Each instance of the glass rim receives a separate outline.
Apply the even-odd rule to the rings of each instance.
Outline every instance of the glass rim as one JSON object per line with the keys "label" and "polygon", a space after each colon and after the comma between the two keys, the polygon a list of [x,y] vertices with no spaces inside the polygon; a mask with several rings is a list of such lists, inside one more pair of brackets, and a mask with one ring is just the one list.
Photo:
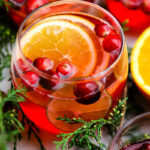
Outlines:
{"label": "glass rim", "polygon": [[29,18],[32,17],[33,14],[44,7],[49,6],[54,6],[62,4],[74,3],[78,3],[88,5],[97,9],[105,14],[110,17],[118,28],[119,32],[119,34],[121,37],[121,49],[119,54],[117,58],[109,67],[102,71],[98,73],[87,77],[83,77],[64,79],[58,79],[61,81],[67,83],[78,82],[90,80],[92,81],[93,80],[110,72],[118,62],[121,58],[121,56],[125,47],[125,40],[124,36],[123,31],[119,23],[115,17],[109,12],[100,6],[96,4],[91,3],[86,1],[78,0],[60,0],[56,1],[47,3],[46,4],[39,7],[30,13],[24,20],[21,24],[18,30],[17,37],[17,41],[19,48],[20,53],[21,51],[21,55],[23,59],[32,70],[33,70],[41,76],[48,79],[54,79],[49,75],[39,70],[27,61],[27,60],[23,53],[22,48],[20,42],[21,44],[21,35],[24,25]]}
{"label": "glass rim", "polygon": [[114,150],[114,146],[115,146],[118,140],[119,138],[120,140],[120,138],[125,132],[128,128],[130,128],[131,125],[143,119],[150,118],[150,112],[146,112],[146,113],[141,114],[129,120],[123,127],[119,129],[117,133],[114,137],[112,141],[109,146],[108,150]]}

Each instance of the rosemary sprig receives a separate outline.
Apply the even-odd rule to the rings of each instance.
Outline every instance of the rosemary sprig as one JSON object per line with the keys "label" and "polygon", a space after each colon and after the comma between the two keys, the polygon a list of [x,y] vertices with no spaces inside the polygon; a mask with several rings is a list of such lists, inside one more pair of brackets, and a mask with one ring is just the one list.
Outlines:
{"label": "rosemary sprig", "polygon": [[6,142],[10,141],[14,141],[16,135],[20,133],[24,128],[20,122],[19,121],[17,117],[18,117],[18,115],[15,111],[15,109],[9,110],[6,109],[8,103],[17,106],[20,104],[17,104],[25,99],[21,96],[25,91],[25,89],[21,88],[20,90],[19,88],[15,90],[14,88],[9,91],[7,96],[3,96],[5,95],[0,91],[0,149],[2,150],[6,150]]}
{"label": "rosemary sprig", "polygon": [[2,74],[3,69],[6,68],[10,68],[11,52],[9,49],[12,49],[13,44],[15,40],[16,34],[16,29],[15,25],[13,25],[11,20],[9,18],[4,10],[0,8],[0,82],[3,79]]}
{"label": "rosemary sprig", "polygon": [[6,4],[7,2],[4,0],[0,0],[0,7],[5,7],[7,11],[8,7],[7,9]]}
{"label": "rosemary sprig", "polygon": [[[36,137],[36,138],[40,145],[41,150],[45,150],[45,149],[38,135],[39,130],[36,127],[33,122],[30,121],[25,115],[19,105],[19,102],[24,100],[24,97],[21,96],[26,90],[20,87],[16,90],[13,88],[5,95],[1,90],[0,93],[0,150],[6,150],[7,148],[7,144],[10,140],[10,142],[14,142],[14,150],[17,150],[17,141],[22,139],[21,131],[23,131],[25,127],[26,125],[27,127],[28,131],[28,138],[29,140],[32,134]],[[1,8],[2,6],[2,1],[0,0],[0,77],[0,81],[4,79],[2,75],[2,70],[6,68],[10,69],[11,51],[13,45],[15,40],[17,30],[16,26],[12,24],[12,22],[4,9]],[[18,119],[18,113],[20,113],[20,119]]]}
{"label": "rosemary sprig", "polygon": [[[108,119],[104,119],[92,120],[89,122],[87,122],[79,118],[78,119],[74,118],[71,119],[66,116],[64,116],[64,118],[59,117],[57,120],[61,120],[65,122],[66,123],[74,124],[77,123],[82,123],[83,125],[73,132],[69,133],[61,133],[61,134],[57,136],[62,138],[62,140],[61,141],[57,141],[53,142],[55,143],[57,148],[61,148],[63,150],[68,149],[74,146],[78,146],[83,148],[86,149],[92,150],[93,149],[105,150],[106,148],[106,146],[101,142],[102,134],[102,128],[107,125],[107,126],[111,127],[112,133],[113,133],[116,131],[120,124],[121,119],[123,115],[122,111],[126,103],[127,98],[124,99],[119,101],[118,106],[116,106],[110,114]],[[93,141],[93,138],[97,142],[96,145]]]}

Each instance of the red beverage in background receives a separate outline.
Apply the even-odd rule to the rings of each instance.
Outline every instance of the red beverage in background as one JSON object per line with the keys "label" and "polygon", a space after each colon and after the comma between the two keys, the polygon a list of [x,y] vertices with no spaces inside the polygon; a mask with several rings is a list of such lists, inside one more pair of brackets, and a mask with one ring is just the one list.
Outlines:
{"label": "red beverage in background", "polygon": [[[137,34],[138,30],[140,32],[146,28],[146,27],[150,26],[150,13],[146,12],[143,7],[142,4],[136,8],[132,8],[128,6],[128,5],[124,3],[120,0],[106,0],[107,6],[108,6],[108,10],[117,18],[120,23],[122,23],[126,20],[129,20],[129,23],[127,25],[129,28],[129,32],[136,32]],[[131,0],[123,0],[126,1],[133,1]],[[140,1],[143,3],[144,0]],[[150,5],[150,0],[149,2],[149,7]]]}
{"label": "red beverage in background", "polygon": [[[5,0],[13,4],[13,6],[8,5],[9,10],[8,12],[10,16],[14,21],[17,25],[20,25],[27,15],[37,8],[45,4],[50,2],[54,2],[58,0]],[[94,2],[94,0],[86,0],[84,1],[90,2]]]}

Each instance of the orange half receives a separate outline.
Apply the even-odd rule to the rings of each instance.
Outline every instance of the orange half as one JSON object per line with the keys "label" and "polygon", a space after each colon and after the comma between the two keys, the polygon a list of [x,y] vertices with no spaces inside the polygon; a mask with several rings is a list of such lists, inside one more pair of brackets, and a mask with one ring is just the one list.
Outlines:
{"label": "orange half", "polygon": [[133,48],[131,55],[131,72],[134,80],[136,84],[140,90],[144,94],[149,98],[150,98],[150,27],[149,27],[142,33],[136,42]]}

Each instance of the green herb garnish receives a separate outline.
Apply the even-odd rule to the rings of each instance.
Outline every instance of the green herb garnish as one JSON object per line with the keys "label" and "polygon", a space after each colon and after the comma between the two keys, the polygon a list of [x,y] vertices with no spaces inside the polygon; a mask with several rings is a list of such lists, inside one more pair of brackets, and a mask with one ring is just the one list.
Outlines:
{"label": "green herb garnish", "polygon": [[[118,105],[115,107],[114,108],[112,114],[111,112],[108,119],[104,119],[92,120],[89,122],[87,122],[79,118],[79,119],[74,118],[72,119],[71,119],[66,116],[64,116],[64,118],[59,117],[57,120],[61,120],[65,122],[66,123],[74,124],[78,123],[82,123],[83,125],[73,132],[69,133],[61,133],[61,134],[57,136],[62,138],[62,140],[60,141],[55,141],[56,147],[61,149],[64,150],[68,149],[74,146],[76,146],[81,147],[86,149],[87,147],[89,150],[96,149],[105,150],[106,148],[106,146],[101,142],[102,134],[102,128],[107,125],[112,130],[110,131],[114,134],[117,130],[120,124],[123,113],[122,114],[123,109],[125,106],[127,98],[124,99],[119,101]],[[96,145],[93,141],[93,138],[97,142]]]}

